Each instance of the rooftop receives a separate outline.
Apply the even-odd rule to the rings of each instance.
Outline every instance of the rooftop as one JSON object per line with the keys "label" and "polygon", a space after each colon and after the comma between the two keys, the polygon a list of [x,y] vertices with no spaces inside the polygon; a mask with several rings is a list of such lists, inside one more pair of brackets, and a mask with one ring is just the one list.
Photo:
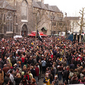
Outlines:
{"label": "rooftop", "polygon": [[40,2],[36,2],[33,0],[33,7],[44,9],[50,11],[57,12],[61,12],[62,13],[57,6],[50,6],[49,4],[45,4],[39,1]]}
{"label": "rooftop", "polygon": [[63,19],[72,20],[79,20],[79,17],[66,17]]}
{"label": "rooftop", "polygon": [[16,10],[11,6],[10,6],[8,2],[5,0],[0,0],[0,8],[3,9],[12,10]]}

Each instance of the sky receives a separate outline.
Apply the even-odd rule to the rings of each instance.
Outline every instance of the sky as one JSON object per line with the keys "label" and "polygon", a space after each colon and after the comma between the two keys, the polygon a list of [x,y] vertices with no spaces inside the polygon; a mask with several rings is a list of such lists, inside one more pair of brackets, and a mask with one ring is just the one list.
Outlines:
{"label": "sky", "polygon": [[85,7],[85,0],[44,0],[44,3],[47,4],[51,5],[55,5],[63,12],[64,16],[66,11],[67,15],[68,16],[80,16],[79,11],[82,10],[83,7]]}

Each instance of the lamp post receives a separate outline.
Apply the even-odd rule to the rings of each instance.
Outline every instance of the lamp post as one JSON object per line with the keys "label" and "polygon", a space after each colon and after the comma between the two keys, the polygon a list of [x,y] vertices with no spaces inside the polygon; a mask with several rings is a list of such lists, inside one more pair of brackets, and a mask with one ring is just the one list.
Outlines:
{"label": "lamp post", "polygon": [[65,32],[67,38],[67,34],[68,26],[67,15],[67,13],[65,13],[66,21],[66,29],[65,30],[66,34]]}
{"label": "lamp post", "polygon": [[36,13],[33,9],[33,13],[35,16],[35,29],[36,33],[35,38],[35,45],[36,47],[36,42],[37,36],[38,24],[38,13],[41,11],[37,10]]}
{"label": "lamp post", "polygon": [[51,21],[51,37],[53,34],[53,22],[55,17],[53,13],[52,12]]}

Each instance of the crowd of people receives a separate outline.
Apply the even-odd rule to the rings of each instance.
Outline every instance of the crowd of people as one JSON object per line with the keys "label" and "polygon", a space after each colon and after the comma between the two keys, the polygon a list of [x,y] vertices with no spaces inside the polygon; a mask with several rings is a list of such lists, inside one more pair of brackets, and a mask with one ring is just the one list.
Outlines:
{"label": "crowd of people", "polygon": [[73,41],[67,40],[63,37],[43,37],[41,42],[38,38],[25,38],[17,39],[9,38],[5,39],[3,38],[0,42],[0,85],[39,85],[39,83],[38,83],[41,78],[43,78],[43,85],[59,85],[76,84],[85,84],[85,46],[84,42],[80,43],[77,41]]}

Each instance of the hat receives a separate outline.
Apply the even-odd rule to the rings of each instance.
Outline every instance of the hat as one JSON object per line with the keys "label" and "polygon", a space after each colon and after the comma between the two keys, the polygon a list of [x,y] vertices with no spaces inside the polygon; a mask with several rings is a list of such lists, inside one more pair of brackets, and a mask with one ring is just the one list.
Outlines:
{"label": "hat", "polygon": [[15,66],[17,66],[16,62],[14,65]]}
{"label": "hat", "polygon": [[56,74],[55,77],[58,77]]}
{"label": "hat", "polygon": [[81,56],[80,54],[79,57]]}
{"label": "hat", "polygon": [[13,69],[13,67],[10,68]]}
{"label": "hat", "polygon": [[32,57],[31,55],[30,58]]}
{"label": "hat", "polygon": [[56,66],[59,67],[60,67],[60,65]]}
{"label": "hat", "polygon": [[77,59],[80,60],[80,58]]}
{"label": "hat", "polygon": [[3,46],[2,49],[5,49]]}
{"label": "hat", "polygon": [[42,56],[44,56],[43,53]]}
{"label": "hat", "polygon": [[24,71],[22,71],[22,75],[24,75]]}

